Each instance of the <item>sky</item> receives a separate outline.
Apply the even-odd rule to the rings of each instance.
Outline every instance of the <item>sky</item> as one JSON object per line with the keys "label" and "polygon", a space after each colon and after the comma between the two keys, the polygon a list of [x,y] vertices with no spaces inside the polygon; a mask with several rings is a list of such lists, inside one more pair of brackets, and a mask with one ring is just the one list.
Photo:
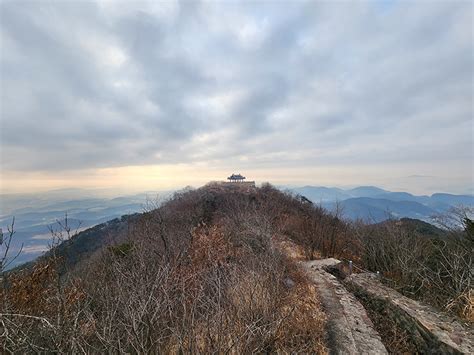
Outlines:
{"label": "sky", "polygon": [[474,193],[473,52],[473,2],[469,1],[188,1],[0,1],[0,119],[0,192],[30,192],[67,187],[124,189],[132,191],[202,185],[211,180],[222,180],[235,171],[259,182],[266,181],[276,184],[342,186],[373,185],[416,193],[449,192]]}

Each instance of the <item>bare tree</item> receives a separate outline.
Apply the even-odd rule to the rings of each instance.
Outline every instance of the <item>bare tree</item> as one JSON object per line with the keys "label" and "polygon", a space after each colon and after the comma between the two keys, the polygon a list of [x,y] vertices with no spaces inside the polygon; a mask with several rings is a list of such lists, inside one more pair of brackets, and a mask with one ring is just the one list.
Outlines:
{"label": "bare tree", "polygon": [[15,217],[13,217],[11,224],[7,226],[7,233],[4,233],[0,228],[0,274],[1,276],[4,272],[14,261],[21,253],[23,248],[23,242],[14,256],[10,256],[10,253],[12,245],[13,237],[15,233],[14,227],[15,225]]}

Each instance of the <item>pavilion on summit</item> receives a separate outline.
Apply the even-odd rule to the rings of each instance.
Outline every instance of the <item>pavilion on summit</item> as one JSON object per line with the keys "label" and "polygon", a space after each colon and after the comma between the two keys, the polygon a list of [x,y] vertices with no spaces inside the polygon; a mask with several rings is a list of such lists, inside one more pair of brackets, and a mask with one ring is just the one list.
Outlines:
{"label": "pavilion on summit", "polygon": [[227,178],[229,181],[230,182],[244,182],[242,181],[246,179],[246,178],[240,174],[232,174],[231,176]]}

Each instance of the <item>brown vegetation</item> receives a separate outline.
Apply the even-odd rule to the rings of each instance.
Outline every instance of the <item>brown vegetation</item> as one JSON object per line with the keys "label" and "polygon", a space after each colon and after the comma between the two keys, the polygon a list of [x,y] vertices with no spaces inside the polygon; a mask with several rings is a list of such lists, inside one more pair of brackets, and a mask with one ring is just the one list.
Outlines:
{"label": "brown vegetation", "polygon": [[324,316],[319,307],[315,290],[287,257],[276,248],[272,240],[280,225],[272,211],[275,201],[261,190],[230,192],[209,187],[177,194],[165,204],[144,214],[130,226],[127,240],[107,247],[72,270],[64,270],[64,256],[54,253],[31,269],[19,273],[5,274],[5,283],[1,290],[3,302],[0,317],[1,346],[4,352],[80,352],[191,353],[324,352]]}
{"label": "brown vegetation", "polygon": [[[450,219],[439,220],[445,227],[445,235],[427,236],[401,221],[391,221],[374,225],[346,222],[340,210],[332,213],[310,203],[305,198],[282,192],[267,184],[260,188],[214,184],[195,190],[190,189],[176,194],[162,206],[152,206],[149,211],[130,219],[126,235],[110,239],[112,243],[77,264],[68,263],[67,244],[63,243],[30,269],[13,273],[2,273],[0,321],[0,345],[4,352],[84,352],[183,353],[325,352],[324,315],[320,309],[315,290],[286,251],[291,250],[294,256],[309,259],[328,257],[352,260],[362,268],[381,272],[386,281],[403,293],[456,313],[467,320],[473,320],[473,224],[466,214],[455,214],[464,227]],[[65,235],[55,234],[57,241],[68,240],[70,231],[65,227]],[[7,259],[3,257],[2,268]]]}
{"label": "brown vegetation", "polygon": [[439,308],[455,313],[465,320],[474,322],[474,229],[465,209],[458,209],[450,212],[449,217],[451,221],[457,216],[457,223],[451,225],[441,237],[434,237],[420,233],[410,226],[400,221],[390,221],[375,225],[362,226],[357,230],[363,248],[362,260],[364,267],[372,271],[379,271],[384,276],[383,280],[404,294],[415,299],[420,299]]}

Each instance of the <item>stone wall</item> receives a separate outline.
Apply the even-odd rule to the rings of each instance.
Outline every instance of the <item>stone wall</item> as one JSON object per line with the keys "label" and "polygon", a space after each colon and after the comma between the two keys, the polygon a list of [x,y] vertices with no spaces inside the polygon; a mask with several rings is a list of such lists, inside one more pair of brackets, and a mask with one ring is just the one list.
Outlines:
{"label": "stone wall", "polygon": [[474,354],[474,332],[471,326],[461,323],[456,319],[440,312],[428,306],[404,296],[398,292],[382,284],[374,274],[363,273],[350,275],[343,280],[344,284],[360,298],[364,298],[364,303],[376,310],[389,310],[387,312],[395,323],[410,334],[411,340],[421,352],[433,354]]}

